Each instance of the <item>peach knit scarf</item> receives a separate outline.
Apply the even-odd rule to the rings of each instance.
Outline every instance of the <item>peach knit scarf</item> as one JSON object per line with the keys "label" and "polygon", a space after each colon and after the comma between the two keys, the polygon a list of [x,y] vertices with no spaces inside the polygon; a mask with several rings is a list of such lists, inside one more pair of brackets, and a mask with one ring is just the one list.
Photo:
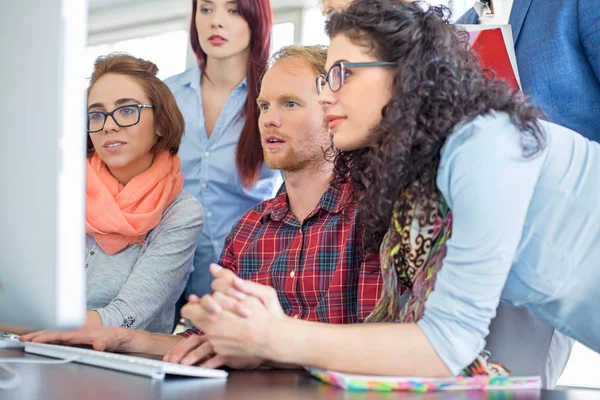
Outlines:
{"label": "peach knit scarf", "polygon": [[183,186],[183,177],[180,170],[180,158],[165,151],[155,155],[151,167],[147,170],[135,177],[124,186],[111,175],[106,165],[96,153],[88,161],[87,169],[86,212],[86,233],[93,235],[100,248],[107,254],[114,254],[135,243],[143,243],[147,233],[158,225],[166,208],[171,204],[181,191]]}

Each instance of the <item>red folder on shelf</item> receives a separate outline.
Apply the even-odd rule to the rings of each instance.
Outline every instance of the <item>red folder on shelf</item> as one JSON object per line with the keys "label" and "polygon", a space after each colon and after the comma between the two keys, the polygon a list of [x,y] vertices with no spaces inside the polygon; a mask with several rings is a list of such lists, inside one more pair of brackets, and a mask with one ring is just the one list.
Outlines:
{"label": "red folder on shelf", "polygon": [[488,25],[461,25],[469,34],[469,42],[473,50],[478,56],[482,68],[492,70],[495,74],[497,78],[505,80],[514,90],[521,90],[520,82],[513,42],[511,27],[507,25],[492,26]]}

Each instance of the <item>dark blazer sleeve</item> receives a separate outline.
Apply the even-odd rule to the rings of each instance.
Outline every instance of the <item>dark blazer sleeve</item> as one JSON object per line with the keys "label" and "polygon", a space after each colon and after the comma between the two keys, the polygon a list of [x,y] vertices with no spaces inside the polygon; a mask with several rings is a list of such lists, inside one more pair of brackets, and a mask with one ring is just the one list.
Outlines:
{"label": "dark blazer sleeve", "polygon": [[599,82],[600,80],[600,8],[597,0],[578,0],[578,20],[579,34],[587,57]]}

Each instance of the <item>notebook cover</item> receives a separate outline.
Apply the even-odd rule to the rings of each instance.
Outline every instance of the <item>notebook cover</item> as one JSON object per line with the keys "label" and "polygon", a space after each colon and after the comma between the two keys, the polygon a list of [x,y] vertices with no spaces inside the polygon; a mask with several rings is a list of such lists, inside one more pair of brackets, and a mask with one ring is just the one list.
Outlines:
{"label": "notebook cover", "polygon": [[477,54],[482,68],[490,70],[494,72],[497,78],[505,80],[514,90],[521,90],[519,77],[514,49],[511,29],[509,25],[492,27],[483,25],[461,25],[469,34],[469,42],[473,51]]}
{"label": "notebook cover", "polygon": [[492,377],[488,375],[480,375],[472,377],[466,377],[462,376],[446,378],[412,377],[399,377],[377,376],[356,375],[308,367],[307,371],[315,377],[327,383],[349,391],[404,391],[421,392],[455,390],[528,390],[541,388],[541,378],[536,376],[526,377],[509,376],[505,377]]}

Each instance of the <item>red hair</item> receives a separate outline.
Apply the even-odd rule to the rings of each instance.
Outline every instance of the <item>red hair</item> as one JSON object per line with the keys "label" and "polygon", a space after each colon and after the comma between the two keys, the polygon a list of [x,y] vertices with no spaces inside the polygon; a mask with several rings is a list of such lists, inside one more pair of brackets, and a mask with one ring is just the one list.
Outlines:
{"label": "red hair", "polygon": [[[236,165],[238,172],[245,187],[251,187],[258,179],[264,160],[258,124],[259,111],[256,101],[259,94],[260,80],[266,71],[268,64],[273,18],[269,0],[235,0],[239,11],[250,27],[251,32],[250,45],[250,53],[247,78],[248,95],[241,117],[246,117],[245,121],[236,150]],[[204,71],[207,57],[200,46],[195,19],[198,0],[193,0],[190,30],[190,39],[191,47],[196,56],[200,70]]]}

